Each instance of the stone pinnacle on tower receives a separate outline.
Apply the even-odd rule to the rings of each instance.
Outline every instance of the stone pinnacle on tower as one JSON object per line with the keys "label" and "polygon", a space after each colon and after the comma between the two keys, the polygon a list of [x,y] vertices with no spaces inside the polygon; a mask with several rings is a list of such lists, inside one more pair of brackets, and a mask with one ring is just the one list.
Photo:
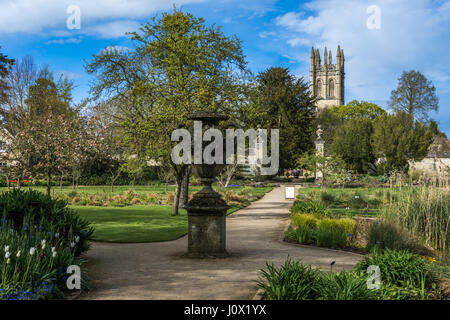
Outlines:
{"label": "stone pinnacle on tower", "polygon": [[328,53],[329,61],[329,65],[332,65],[332,57],[331,50],[329,50],[329,55]]}
{"label": "stone pinnacle on tower", "polygon": [[324,64],[325,66],[328,62],[327,55],[327,49],[325,46],[324,53]]}

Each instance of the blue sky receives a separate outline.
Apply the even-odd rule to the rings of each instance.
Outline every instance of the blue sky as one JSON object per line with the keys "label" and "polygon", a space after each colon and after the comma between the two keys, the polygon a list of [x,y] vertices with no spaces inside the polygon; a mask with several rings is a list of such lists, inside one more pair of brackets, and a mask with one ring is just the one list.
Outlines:
{"label": "blue sky", "polygon": [[[398,78],[404,70],[417,70],[423,73],[436,87],[440,102],[440,112],[431,114],[450,138],[450,1],[436,0],[314,0],[306,1],[274,0],[154,0],[0,0],[0,44],[2,52],[13,58],[19,58],[27,54],[32,55],[38,64],[49,64],[55,72],[66,74],[75,81],[74,101],[79,101],[88,95],[90,77],[84,71],[84,63],[107,46],[132,47],[124,32],[137,30],[139,25],[161,10],[170,10],[174,3],[183,10],[205,18],[207,22],[221,25],[227,35],[236,34],[243,42],[244,51],[251,70],[256,73],[272,66],[288,67],[295,75],[309,78],[309,56],[312,45],[319,48],[322,55],[325,46],[332,51],[334,60],[338,43],[344,49],[346,60],[346,81],[345,96],[347,102],[353,99],[372,101],[385,108],[391,92],[396,86]],[[81,10],[81,29],[69,30],[66,24],[69,15],[66,8],[76,4]],[[374,5],[379,8],[379,28],[369,28],[367,23],[375,13],[367,9]]]}

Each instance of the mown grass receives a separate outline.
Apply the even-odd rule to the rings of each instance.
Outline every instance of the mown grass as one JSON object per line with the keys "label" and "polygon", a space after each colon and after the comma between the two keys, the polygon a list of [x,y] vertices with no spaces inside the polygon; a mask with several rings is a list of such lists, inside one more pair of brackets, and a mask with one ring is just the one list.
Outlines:
{"label": "mown grass", "polygon": [[[86,218],[94,229],[93,239],[97,241],[133,243],[142,242],[153,242],[174,240],[186,234],[187,232],[187,212],[181,208],[179,216],[171,216],[172,208],[170,205],[130,205],[121,207],[81,206],[70,206],[78,212],[81,217]],[[232,201],[231,207],[226,214],[230,214],[246,206],[251,202],[261,197],[273,188],[269,188],[234,187],[232,188],[224,188],[223,191],[231,190],[238,193],[251,195],[249,199],[245,198],[240,202]],[[155,189],[141,187],[140,192],[155,192]],[[191,192],[197,191],[202,187],[190,187]],[[85,188],[91,192],[99,189],[96,187]],[[223,190],[219,187],[219,191]]]}
{"label": "mown grass", "polygon": [[100,207],[70,206],[78,212],[80,216],[88,220],[94,229],[93,239],[97,241],[134,243],[132,242],[151,242],[173,240],[178,238],[187,233],[187,215],[185,210],[180,210],[180,216],[171,216],[171,206],[162,206],[158,205],[150,206],[135,205],[126,207]]}

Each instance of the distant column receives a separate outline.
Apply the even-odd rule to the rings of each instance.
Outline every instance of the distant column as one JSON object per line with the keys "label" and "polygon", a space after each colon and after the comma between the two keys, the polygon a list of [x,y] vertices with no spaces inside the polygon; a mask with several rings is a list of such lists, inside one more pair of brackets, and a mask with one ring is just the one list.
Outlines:
{"label": "distant column", "polygon": [[[319,124],[316,134],[317,134],[317,138],[315,141],[316,151],[316,155],[323,156],[324,156],[324,141],[322,137],[323,131],[320,126]],[[316,181],[320,181],[323,180],[323,172],[320,164],[316,162],[316,178],[315,176]]]}

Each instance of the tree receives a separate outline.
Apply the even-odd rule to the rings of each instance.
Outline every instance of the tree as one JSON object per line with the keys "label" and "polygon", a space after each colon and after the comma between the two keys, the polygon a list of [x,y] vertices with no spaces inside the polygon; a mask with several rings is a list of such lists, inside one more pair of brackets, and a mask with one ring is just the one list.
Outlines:
{"label": "tree", "polygon": [[[170,139],[172,131],[182,123],[190,124],[187,118],[193,111],[202,110],[218,111],[232,114],[240,94],[240,78],[246,67],[240,41],[235,37],[226,37],[218,26],[206,24],[204,20],[174,9],[173,13],[163,13],[142,26],[139,32],[130,33],[135,50],[126,51],[106,50],[95,56],[86,67],[87,72],[96,75],[96,82],[92,89],[94,98],[106,93],[118,100],[122,111],[120,122],[124,136],[124,140],[130,152],[153,159],[170,159],[170,152],[174,144]],[[172,213],[177,216],[183,178],[189,171],[186,165],[172,165],[175,175],[177,189]]]}
{"label": "tree", "polygon": [[373,131],[371,119],[366,118],[354,118],[347,121],[336,129],[332,144],[330,147],[334,156],[338,156],[344,160],[347,169],[359,172],[360,173],[365,173],[369,170],[369,165],[375,162],[375,158],[371,141],[371,136]]}
{"label": "tree", "polygon": [[312,140],[313,122],[315,109],[314,98],[310,96],[308,85],[304,82],[303,78],[296,79],[293,75],[289,74],[289,70],[284,68],[269,68],[257,76],[255,88],[251,97],[251,103],[247,108],[247,115],[249,122],[254,128],[258,127],[269,130],[274,129],[280,129],[280,170],[291,168],[295,167],[297,158],[306,151],[310,150],[313,146]]}
{"label": "tree", "polygon": [[322,172],[323,178],[323,182],[328,184],[332,184],[336,183],[342,185],[346,182],[351,181],[351,172],[345,168],[345,163],[343,159],[338,156],[329,157],[316,153],[310,152],[306,152],[297,159],[297,165],[301,168],[313,172],[314,176],[317,176],[317,172]]}
{"label": "tree", "polygon": [[11,140],[7,147],[7,151],[2,155],[4,161],[9,163],[12,170],[16,170],[16,175],[22,179],[26,177],[41,177],[47,179],[47,194],[50,195],[51,189],[51,180],[53,175],[60,174],[74,162],[78,157],[78,153],[82,146],[89,147],[83,140],[82,144],[78,136],[84,132],[84,128],[80,117],[75,118],[62,114],[56,114],[51,109],[37,117],[31,112],[26,112],[21,119],[20,125],[15,136]]}
{"label": "tree", "polygon": [[[97,165],[95,169],[96,173],[107,174],[111,188],[111,192],[113,192],[115,183],[122,173],[124,168],[122,167],[124,160],[124,156],[125,150],[120,126],[116,121],[117,105],[112,100],[94,105],[91,109],[92,113],[89,127],[92,131],[91,135],[94,147],[89,149],[86,161],[86,163]],[[81,173],[81,166],[75,171]]]}
{"label": "tree", "polygon": [[409,71],[404,71],[399,79],[398,87],[391,92],[391,96],[389,104],[392,109],[396,111],[404,111],[408,114],[414,116],[415,119],[422,120],[428,120],[428,112],[433,110],[437,112],[438,108],[439,99],[436,94],[436,90],[431,81],[427,80],[425,76],[417,71],[411,70]]}
{"label": "tree", "polygon": [[385,171],[389,172],[395,170],[399,170],[407,172],[409,166],[408,160],[420,161],[427,155],[429,147],[433,141],[435,130],[431,124],[422,123],[418,121],[414,121],[413,116],[404,111],[400,111],[391,115],[384,115],[377,118],[374,122],[373,144],[376,156],[385,160],[384,167]]}
{"label": "tree", "polygon": [[327,153],[332,152],[331,147],[333,145],[334,139],[336,136],[336,131],[348,121],[354,119],[368,119],[373,120],[382,115],[386,115],[386,111],[377,105],[369,102],[353,100],[345,105],[331,107],[322,111],[317,118],[316,125],[320,125],[323,131],[323,138],[325,141],[325,149]]}
{"label": "tree", "polygon": [[11,68],[14,63],[14,60],[10,59],[8,59],[6,55],[5,55],[0,52],[0,104],[4,103],[7,99],[9,92],[10,88],[6,80],[7,77],[11,71]]}
{"label": "tree", "polygon": [[372,120],[382,115],[386,114],[386,111],[380,107],[376,104],[365,101],[352,100],[345,105],[335,106],[330,109],[332,113],[333,113],[339,118],[343,120],[348,120],[358,118],[366,118]]}
{"label": "tree", "polygon": [[[50,102],[57,102],[56,108],[63,106],[66,111],[71,111],[68,107],[71,103],[71,93],[74,83],[65,76],[61,75],[56,81],[54,74],[46,64],[40,68],[36,66],[31,56],[26,56],[21,59],[14,62],[11,70],[5,80],[9,88],[9,92],[8,99],[2,103],[0,102],[0,116],[2,119],[2,127],[6,130],[13,136],[20,124],[21,118],[30,108],[30,103],[52,105]],[[46,97],[47,103],[43,101],[45,94],[52,93]],[[34,97],[29,97],[31,93]],[[54,89],[56,87],[56,95]]]}

